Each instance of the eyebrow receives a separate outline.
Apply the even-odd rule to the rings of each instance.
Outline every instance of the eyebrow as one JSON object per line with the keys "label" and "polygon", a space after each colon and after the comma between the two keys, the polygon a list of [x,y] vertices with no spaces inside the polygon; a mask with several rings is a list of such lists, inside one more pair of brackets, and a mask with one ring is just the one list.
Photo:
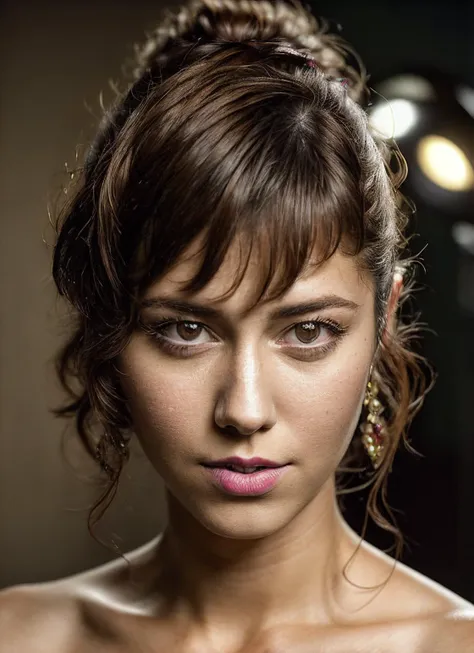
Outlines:
{"label": "eyebrow", "polygon": [[[270,313],[270,319],[275,320],[303,315],[307,314],[314,311],[320,311],[333,308],[343,308],[355,311],[361,306],[353,301],[352,301],[336,295],[325,295],[314,301],[280,307]],[[190,314],[204,318],[222,319],[223,313],[217,309],[202,305],[193,301],[184,300],[172,298],[160,298],[156,297],[143,300],[140,307],[144,308],[169,309],[184,314]]]}

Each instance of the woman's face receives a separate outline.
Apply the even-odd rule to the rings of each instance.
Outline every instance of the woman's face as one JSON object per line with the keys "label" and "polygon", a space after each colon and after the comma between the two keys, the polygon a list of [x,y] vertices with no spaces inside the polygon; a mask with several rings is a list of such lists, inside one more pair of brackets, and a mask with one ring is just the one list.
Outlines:
{"label": "woman's face", "polygon": [[[123,388],[130,405],[135,431],[145,451],[174,498],[195,519],[213,533],[230,538],[259,538],[281,529],[318,497],[324,485],[331,479],[356,429],[375,346],[374,290],[370,281],[361,274],[354,258],[337,253],[321,267],[309,269],[280,300],[259,304],[249,311],[249,298],[253,298],[259,262],[257,257],[252,260],[241,284],[230,298],[219,300],[235,279],[237,250],[232,247],[223,265],[208,286],[195,295],[184,294],[182,288],[196,270],[197,257],[182,260],[166,276],[148,288],[141,312],[141,323],[119,361]],[[279,464],[279,470],[248,473],[207,466],[233,455],[247,460],[256,456]]]}

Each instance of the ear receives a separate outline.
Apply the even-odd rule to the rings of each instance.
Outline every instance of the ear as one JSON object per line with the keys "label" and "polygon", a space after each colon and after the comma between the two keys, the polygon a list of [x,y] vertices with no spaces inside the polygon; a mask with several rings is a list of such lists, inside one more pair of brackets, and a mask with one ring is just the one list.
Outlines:
{"label": "ear", "polygon": [[394,275],[391,290],[387,305],[385,328],[382,335],[382,341],[385,345],[387,339],[394,331],[396,324],[396,314],[399,301],[403,286],[403,277],[401,273],[397,272]]}

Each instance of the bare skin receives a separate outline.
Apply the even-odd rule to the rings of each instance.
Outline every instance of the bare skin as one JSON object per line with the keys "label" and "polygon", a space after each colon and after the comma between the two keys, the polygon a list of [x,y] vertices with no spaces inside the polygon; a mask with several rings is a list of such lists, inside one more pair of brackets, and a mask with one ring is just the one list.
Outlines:
{"label": "bare skin", "polygon": [[[223,636],[221,644],[213,647],[199,629],[191,629],[177,616],[164,609],[162,593],[149,590],[156,568],[156,551],[160,540],[156,540],[128,555],[129,565],[120,560],[82,574],[56,582],[12,588],[0,593],[0,653],[149,653],[175,651],[179,653],[283,653],[401,653],[446,653],[450,652],[469,653],[474,650],[474,608],[465,601],[399,564],[382,590],[364,591],[365,608],[340,621],[321,623],[316,620],[295,621],[257,630],[241,638],[241,643],[226,645]],[[372,572],[379,566],[379,573],[392,573],[393,561],[364,545],[357,555],[358,573]]]}
{"label": "bare skin", "polygon": [[[373,287],[352,259],[337,253],[323,267],[309,269],[281,299],[246,310],[258,270],[258,259],[252,262],[241,285],[230,298],[219,300],[234,278],[237,252],[232,252],[210,285],[190,299],[180,291],[197,263],[192,253],[146,293],[142,324],[117,363],[140,443],[166,485],[168,494],[168,526],[162,536],[126,557],[92,571],[52,583],[10,589],[0,594],[0,652],[113,653],[173,651],[180,653],[326,653],[412,651],[431,653],[473,651],[472,605],[374,549],[349,529],[337,507],[333,475],[356,428],[376,348]],[[231,497],[213,483],[202,463],[231,455],[267,457],[289,466],[277,485],[264,496]],[[158,300],[190,300],[220,312],[205,319],[158,306]],[[275,317],[276,309],[317,302],[319,306],[295,317]],[[389,326],[400,290],[400,279],[395,279],[387,311]],[[163,318],[185,321],[187,326],[170,325],[157,336],[150,333]],[[170,349],[169,342],[187,349]]]}

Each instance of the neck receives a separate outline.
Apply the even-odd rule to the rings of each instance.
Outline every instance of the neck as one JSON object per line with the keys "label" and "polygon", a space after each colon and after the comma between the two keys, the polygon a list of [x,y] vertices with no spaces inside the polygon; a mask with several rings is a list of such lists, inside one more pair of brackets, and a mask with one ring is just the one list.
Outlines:
{"label": "neck", "polygon": [[268,537],[252,540],[232,540],[213,534],[191,517],[172,496],[168,497],[169,522],[157,551],[158,567],[163,570],[161,583],[164,595],[169,597],[176,609],[196,626],[205,630],[212,629],[218,624],[225,624],[226,629],[249,632],[285,622],[306,622],[325,623],[329,622],[334,597],[341,594],[341,585],[345,583],[343,569],[356,546],[337,508],[334,486],[331,482],[284,528]]}

